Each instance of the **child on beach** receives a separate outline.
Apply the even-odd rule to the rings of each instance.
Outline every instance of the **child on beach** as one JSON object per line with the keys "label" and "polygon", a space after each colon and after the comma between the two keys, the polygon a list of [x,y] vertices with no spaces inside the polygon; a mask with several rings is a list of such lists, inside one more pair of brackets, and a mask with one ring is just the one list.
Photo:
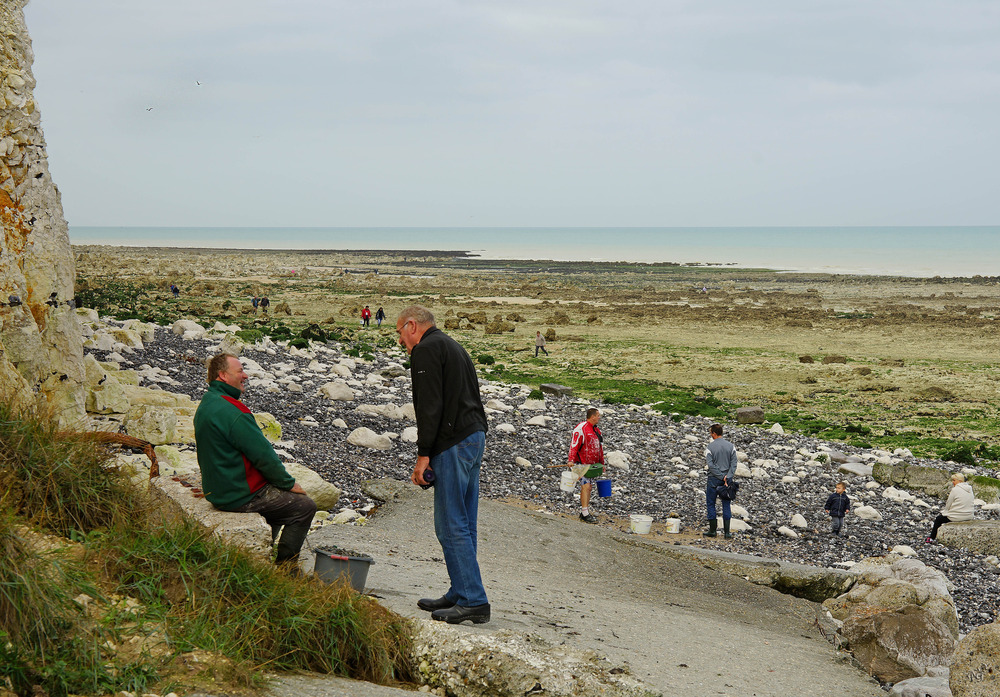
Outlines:
{"label": "child on beach", "polygon": [[846,493],[846,483],[842,481],[836,484],[834,493],[830,494],[825,505],[825,512],[831,516],[831,534],[839,536],[843,526],[844,516],[849,512],[850,504],[850,500]]}

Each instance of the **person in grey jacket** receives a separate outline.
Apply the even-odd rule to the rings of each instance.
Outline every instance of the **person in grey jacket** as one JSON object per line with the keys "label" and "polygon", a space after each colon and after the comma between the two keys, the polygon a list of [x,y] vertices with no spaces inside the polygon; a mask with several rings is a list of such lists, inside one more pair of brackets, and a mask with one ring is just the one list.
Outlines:
{"label": "person in grey jacket", "polygon": [[[708,473],[706,490],[707,514],[709,529],[703,535],[707,537],[717,537],[717,512],[716,508],[717,492],[717,487],[722,484],[728,485],[735,475],[738,460],[735,447],[727,440],[723,438],[723,427],[719,424],[713,424],[710,428],[710,434],[712,441],[707,448],[706,455]],[[724,535],[725,539],[731,539],[730,525],[731,517],[730,500],[722,499]]]}

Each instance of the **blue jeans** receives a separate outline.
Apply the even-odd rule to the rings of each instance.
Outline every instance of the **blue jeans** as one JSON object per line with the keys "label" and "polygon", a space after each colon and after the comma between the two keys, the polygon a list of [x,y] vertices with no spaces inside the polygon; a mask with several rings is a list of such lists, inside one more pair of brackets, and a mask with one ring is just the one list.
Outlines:
{"label": "blue jeans", "polygon": [[431,458],[430,465],[435,474],[434,501],[435,532],[442,548],[451,585],[444,597],[463,607],[479,606],[488,602],[477,559],[477,528],[480,468],[485,445],[485,432],[479,431],[469,436],[458,444]]}
{"label": "blue jeans", "polygon": [[[719,479],[709,474],[706,489],[707,515],[707,520],[713,520],[717,519],[716,503],[717,495],[717,487],[724,483],[723,479]],[[722,498],[723,519],[727,520],[731,519],[731,514],[730,501]]]}

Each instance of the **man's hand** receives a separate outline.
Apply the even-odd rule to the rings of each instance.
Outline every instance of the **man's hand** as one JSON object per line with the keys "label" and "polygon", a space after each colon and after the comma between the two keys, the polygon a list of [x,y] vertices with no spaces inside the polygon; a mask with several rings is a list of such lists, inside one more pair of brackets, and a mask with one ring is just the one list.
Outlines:
{"label": "man's hand", "polygon": [[429,484],[423,479],[423,474],[430,464],[430,457],[426,456],[418,456],[411,476],[411,480],[415,485],[422,486]]}
{"label": "man's hand", "polygon": [[296,482],[289,491],[293,493],[302,494],[308,493]]}

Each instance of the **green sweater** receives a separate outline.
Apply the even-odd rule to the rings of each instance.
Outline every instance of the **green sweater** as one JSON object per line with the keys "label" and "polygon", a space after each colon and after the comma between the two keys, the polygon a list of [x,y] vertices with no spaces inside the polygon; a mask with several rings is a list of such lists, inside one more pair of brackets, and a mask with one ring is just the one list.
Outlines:
{"label": "green sweater", "polygon": [[294,486],[295,480],[287,471],[270,443],[262,433],[249,409],[239,399],[241,391],[216,379],[202,398],[194,418],[194,426],[198,461],[202,475],[202,488],[207,499],[217,508],[224,510],[236,510],[251,500],[256,492],[269,483],[278,488],[288,490]]}

